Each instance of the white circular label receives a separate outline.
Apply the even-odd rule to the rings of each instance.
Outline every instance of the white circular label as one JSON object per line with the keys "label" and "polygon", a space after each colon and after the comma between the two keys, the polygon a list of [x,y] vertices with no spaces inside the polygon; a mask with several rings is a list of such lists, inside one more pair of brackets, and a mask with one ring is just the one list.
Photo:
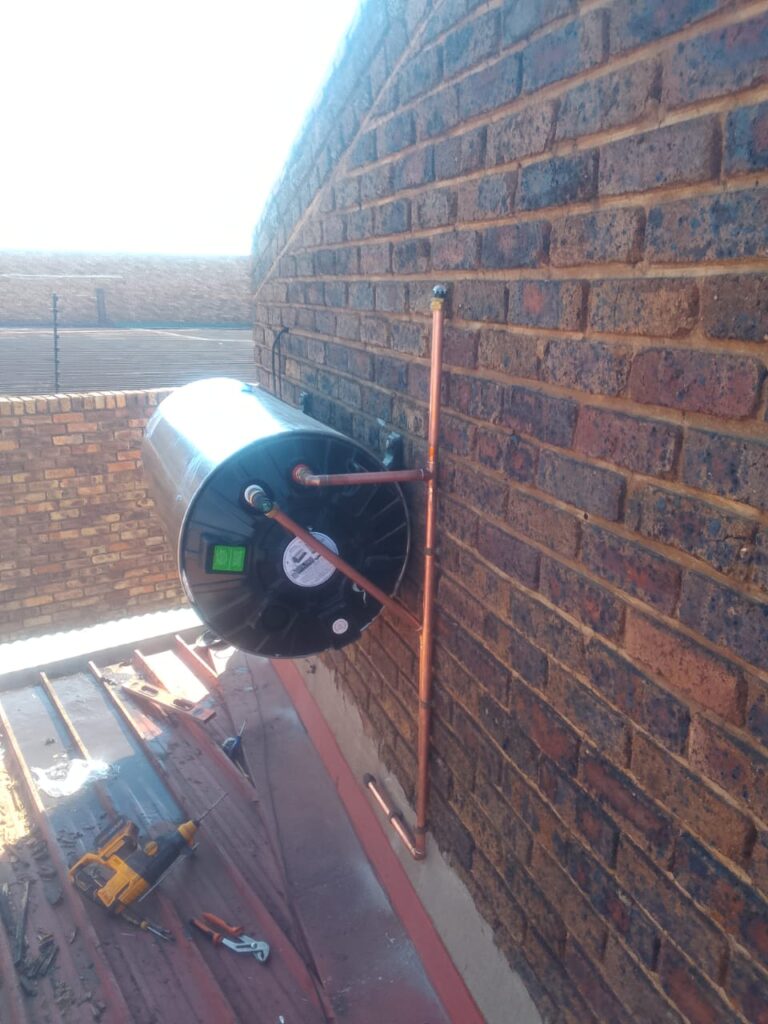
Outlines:
{"label": "white circular label", "polygon": [[339,618],[332,623],[332,631],[337,635],[342,635],[348,630],[349,624],[347,620],[343,618]]}
{"label": "white circular label", "polygon": [[[327,581],[336,571],[334,566],[319,554],[309,548],[304,541],[295,537],[287,546],[283,555],[283,569],[288,579],[297,586],[304,587],[317,587]],[[338,554],[338,547],[331,538],[320,532],[310,531],[313,536],[331,550],[334,554]]]}

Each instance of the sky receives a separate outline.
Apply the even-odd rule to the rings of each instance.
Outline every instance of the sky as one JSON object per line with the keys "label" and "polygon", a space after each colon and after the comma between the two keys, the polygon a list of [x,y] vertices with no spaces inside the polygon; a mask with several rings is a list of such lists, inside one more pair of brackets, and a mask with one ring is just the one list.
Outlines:
{"label": "sky", "polygon": [[0,14],[0,139],[0,249],[208,254],[247,254],[254,226],[358,8],[359,0],[100,0],[4,0]]}

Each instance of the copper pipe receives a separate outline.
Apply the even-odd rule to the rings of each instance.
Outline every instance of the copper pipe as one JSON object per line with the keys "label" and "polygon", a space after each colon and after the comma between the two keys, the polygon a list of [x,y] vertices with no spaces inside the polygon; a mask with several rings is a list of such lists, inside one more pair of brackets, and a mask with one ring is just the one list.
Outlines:
{"label": "copper pipe", "polygon": [[417,619],[401,605],[365,577],[282,511],[277,505],[268,498],[262,488],[252,485],[246,488],[244,495],[246,501],[263,514],[277,522],[290,533],[304,542],[306,546],[323,558],[401,620],[415,630],[420,631],[421,625]]}
{"label": "copper pipe", "polygon": [[366,472],[343,474],[330,474],[322,475],[314,474],[306,465],[300,464],[293,468],[292,479],[300,485],[311,487],[334,486],[348,486],[405,482],[422,482],[428,479],[428,470],[424,468],[405,470]]}
{"label": "copper pipe", "polygon": [[432,309],[432,342],[430,368],[427,471],[428,469],[422,623],[420,645],[418,691],[419,697],[417,751],[417,773],[415,841],[416,855],[420,859],[426,856],[427,807],[429,784],[428,771],[434,635],[434,602],[436,575],[436,563],[435,558],[437,498],[436,490],[440,417],[441,383],[445,288],[437,285],[433,290]]}
{"label": "copper pipe", "polygon": [[378,784],[374,776],[370,774],[365,774],[363,781],[386,816],[389,822],[414,859],[424,859],[424,853],[419,852],[406,827],[399,812],[395,811],[379,789]]}

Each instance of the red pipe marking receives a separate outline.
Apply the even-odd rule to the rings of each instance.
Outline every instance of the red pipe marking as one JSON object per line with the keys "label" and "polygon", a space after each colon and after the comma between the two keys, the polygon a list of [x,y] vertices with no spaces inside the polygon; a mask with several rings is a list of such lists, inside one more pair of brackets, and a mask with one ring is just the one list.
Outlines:
{"label": "red pipe marking", "polygon": [[352,772],[328,724],[295,665],[290,660],[270,661],[273,668],[285,687],[326,768],[331,775],[357,835],[393,906],[415,947],[427,974],[451,1021],[457,1024],[485,1024],[483,1017],[397,856],[391,847],[383,825]]}

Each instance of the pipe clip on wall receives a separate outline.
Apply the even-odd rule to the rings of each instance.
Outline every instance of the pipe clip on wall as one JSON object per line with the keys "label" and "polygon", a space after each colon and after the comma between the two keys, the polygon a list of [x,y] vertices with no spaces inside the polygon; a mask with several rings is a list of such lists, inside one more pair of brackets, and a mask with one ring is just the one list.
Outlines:
{"label": "pipe clip on wall", "polygon": [[427,488],[422,617],[420,622],[398,602],[392,599],[284,513],[259,485],[251,485],[244,491],[244,499],[258,512],[273,519],[363,589],[401,621],[419,633],[419,644],[416,817],[413,839],[400,814],[393,809],[372,775],[365,775],[364,783],[411,855],[418,861],[426,857],[427,806],[428,802],[428,763],[434,635],[434,602],[436,571],[435,559],[437,498],[436,489],[442,365],[443,331],[447,286],[436,285],[431,302],[432,322],[432,339],[430,365],[427,465],[417,469],[343,474],[317,475],[305,464],[297,464],[292,471],[292,479],[299,486],[313,487],[362,485],[401,482],[423,482]]}

